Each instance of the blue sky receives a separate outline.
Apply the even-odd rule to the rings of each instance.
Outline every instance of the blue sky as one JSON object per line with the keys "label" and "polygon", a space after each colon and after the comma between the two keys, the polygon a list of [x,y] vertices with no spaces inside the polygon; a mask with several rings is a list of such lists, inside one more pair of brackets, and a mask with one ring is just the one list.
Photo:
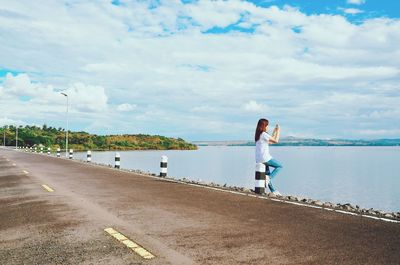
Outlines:
{"label": "blue sky", "polygon": [[65,127],[66,98],[61,95],[61,91],[69,94],[70,108],[70,128],[100,134],[145,133],[179,137],[189,140],[229,140],[252,139],[256,122],[261,116],[281,125],[283,136],[366,139],[400,137],[400,3],[396,1],[351,0],[245,1],[234,0],[230,1],[130,1],[83,1],[49,1],[41,5],[23,1],[0,1],[0,124],[32,124]]}
{"label": "blue sky", "polygon": [[[249,1],[257,5],[268,7],[266,6],[276,5],[282,8],[286,5],[288,5],[299,8],[300,11],[305,13],[309,15],[314,14],[341,14],[341,8],[355,8],[359,9],[363,11],[363,13],[357,14],[356,19],[362,19],[374,17],[387,17],[396,18],[400,17],[400,2],[391,0],[376,0],[354,1],[353,3],[346,0],[299,0],[293,1],[275,0],[268,1]],[[349,19],[354,21],[354,17],[350,15]]]}

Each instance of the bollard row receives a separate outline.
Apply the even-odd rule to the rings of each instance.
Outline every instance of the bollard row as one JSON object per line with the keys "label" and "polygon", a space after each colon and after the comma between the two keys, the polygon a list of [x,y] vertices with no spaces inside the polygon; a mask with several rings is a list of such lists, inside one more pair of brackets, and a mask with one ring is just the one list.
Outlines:
{"label": "bollard row", "polygon": [[[160,170],[160,177],[166,177],[167,175],[167,171],[168,157],[164,155],[162,157],[161,155]],[[114,167],[117,169],[120,169],[120,155],[117,151],[115,154],[115,163]],[[86,162],[88,162],[88,163],[92,161],[92,154],[90,150],[87,151],[87,155]],[[56,155],[57,157],[61,157],[61,149],[57,147]],[[68,158],[73,160],[73,149],[70,149]],[[30,147],[31,152],[38,152],[38,151],[37,147],[33,147],[35,148]],[[51,153],[51,148],[48,148],[48,150],[47,154],[50,155]],[[43,147],[40,148],[42,154],[43,152]]]}

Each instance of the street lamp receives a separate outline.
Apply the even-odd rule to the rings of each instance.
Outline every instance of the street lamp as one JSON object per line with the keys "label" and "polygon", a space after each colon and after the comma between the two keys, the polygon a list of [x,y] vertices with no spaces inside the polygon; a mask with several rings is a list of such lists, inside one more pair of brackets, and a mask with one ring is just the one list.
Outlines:
{"label": "street lamp", "polygon": [[61,94],[65,96],[67,99],[67,109],[66,113],[67,117],[66,135],[66,147],[65,154],[67,158],[68,156],[68,104],[69,106],[68,95],[66,93],[62,93],[61,91]]}
{"label": "street lamp", "polygon": [[16,148],[14,149],[18,149],[18,124],[16,127]]}

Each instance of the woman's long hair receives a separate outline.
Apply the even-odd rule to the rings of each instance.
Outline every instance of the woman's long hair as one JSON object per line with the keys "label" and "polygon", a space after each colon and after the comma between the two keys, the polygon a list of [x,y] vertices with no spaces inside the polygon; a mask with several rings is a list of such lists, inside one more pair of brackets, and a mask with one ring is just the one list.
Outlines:
{"label": "woman's long hair", "polygon": [[258,122],[255,132],[255,142],[256,142],[260,139],[260,135],[265,131],[267,126],[268,126],[269,122],[267,119],[260,119]]}

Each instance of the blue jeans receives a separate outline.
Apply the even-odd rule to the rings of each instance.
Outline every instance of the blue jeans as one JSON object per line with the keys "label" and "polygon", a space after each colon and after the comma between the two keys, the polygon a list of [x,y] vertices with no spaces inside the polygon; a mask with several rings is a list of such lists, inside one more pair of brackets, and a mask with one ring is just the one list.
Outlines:
{"label": "blue jeans", "polygon": [[[270,181],[269,180],[268,186],[271,192],[277,191],[276,190],[272,184],[272,180],[278,173],[282,168],[282,166],[278,161],[274,159],[270,159],[270,160],[263,164],[267,165],[266,166],[266,174],[269,175]],[[267,167],[272,167],[274,168],[272,172],[272,173],[269,174],[269,168]]]}

